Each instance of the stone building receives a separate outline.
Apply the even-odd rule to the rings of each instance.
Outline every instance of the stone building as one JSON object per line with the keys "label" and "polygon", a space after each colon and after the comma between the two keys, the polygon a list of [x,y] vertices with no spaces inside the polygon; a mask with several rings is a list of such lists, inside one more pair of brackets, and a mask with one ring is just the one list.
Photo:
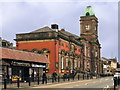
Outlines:
{"label": "stone building", "polygon": [[0,37],[0,47],[13,48],[13,43],[12,43],[9,41],[5,40]]}
{"label": "stone building", "polygon": [[86,11],[85,9],[84,15],[80,17],[80,28],[81,32],[80,36],[78,36],[66,31],[65,29],[59,29],[59,26],[56,24],[52,24],[51,27],[44,27],[40,29],[33,31],[29,33],[16,34],[16,40],[15,38],[16,44],[16,49],[24,50],[42,54],[47,56],[50,61],[50,63],[48,66],[46,71],[49,73],[53,73],[56,69],[57,73],[68,73],[74,70],[84,72],[89,72],[93,73],[98,74],[102,73],[102,67],[100,59],[100,44],[98,38],[98,20],[93,11],[91,6],[87,6]]}

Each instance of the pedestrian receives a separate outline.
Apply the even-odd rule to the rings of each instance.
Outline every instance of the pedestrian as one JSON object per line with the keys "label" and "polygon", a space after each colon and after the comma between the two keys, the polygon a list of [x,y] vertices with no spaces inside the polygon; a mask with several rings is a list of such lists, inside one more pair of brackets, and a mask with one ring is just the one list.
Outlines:
{"label": "pedestrian", "polygon": [[52,76],[53,82],[56,81],[57,77],[57,74],[55,70],[53,74],[52,72]]}
{"label": "pedestrian", "polygon": [[75,74],[73,70],[71,74],[73,79],[74,79],[74,74]]}
{"label": "pedestrian", "polygon": [[43,85],[45,81],[47,85],[47,76],[45,71],[43,71],[42,78],[42,83]]}

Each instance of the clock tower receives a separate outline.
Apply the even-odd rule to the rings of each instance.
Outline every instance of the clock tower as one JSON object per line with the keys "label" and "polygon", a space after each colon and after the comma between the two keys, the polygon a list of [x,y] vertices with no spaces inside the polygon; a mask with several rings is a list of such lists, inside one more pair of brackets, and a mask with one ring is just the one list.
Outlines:
{"label": "clock tower", "polygon": [[98,20],[94,13],[92,8],[91,6],[87,6],[87,7],[84,12],[83,16],[80,17],[80,25],[81,35],[80,33],[81,40],[84,45],[84,56],[85,54],[84,63],[84,71],[89,71],[95,74],[100,74],[101,72],[101,68],[100,53],[100,47],[101,49],[100,44],[98,38]]}
{"label": "clock tower", "polygon": [[84,12],[83,16],[80,17],[80,23],[81,37],[86,38],[88,40],[93,40],[98,38],[98,28],[97,30],[98,26],[98,20],[93,11],[93,10],[91,6],[87,6],[86,10]]}

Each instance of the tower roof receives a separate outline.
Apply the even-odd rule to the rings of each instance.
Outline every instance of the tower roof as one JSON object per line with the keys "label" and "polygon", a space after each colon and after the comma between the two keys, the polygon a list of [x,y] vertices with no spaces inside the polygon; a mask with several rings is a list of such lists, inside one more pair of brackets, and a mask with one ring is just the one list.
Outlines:
{"label": "tower roof", "polygon": [[84,16],[90,16],[95,15],[93,10],[91,6],[87,6],[87,7],[84,12]]}

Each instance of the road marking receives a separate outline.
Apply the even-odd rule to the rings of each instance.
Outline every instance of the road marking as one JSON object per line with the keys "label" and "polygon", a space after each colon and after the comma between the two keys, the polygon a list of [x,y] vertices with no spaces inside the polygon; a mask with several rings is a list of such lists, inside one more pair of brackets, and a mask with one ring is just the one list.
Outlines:
{"label": "road marking", "polygon": [[78,86],[80,85],[76,85],[74,86]]}
{"label": "road marking", "polygon": [[88,83],[85,83],[85,85],[88,85]]}
{"label": "road marking", "polygon": [[108,85],[107,86],[103,88],[103,90],[107,90],[107,88],[111,87]]}
{"label": "road marking", "polygon": [[104,79],[107,80],[109,79]]}

